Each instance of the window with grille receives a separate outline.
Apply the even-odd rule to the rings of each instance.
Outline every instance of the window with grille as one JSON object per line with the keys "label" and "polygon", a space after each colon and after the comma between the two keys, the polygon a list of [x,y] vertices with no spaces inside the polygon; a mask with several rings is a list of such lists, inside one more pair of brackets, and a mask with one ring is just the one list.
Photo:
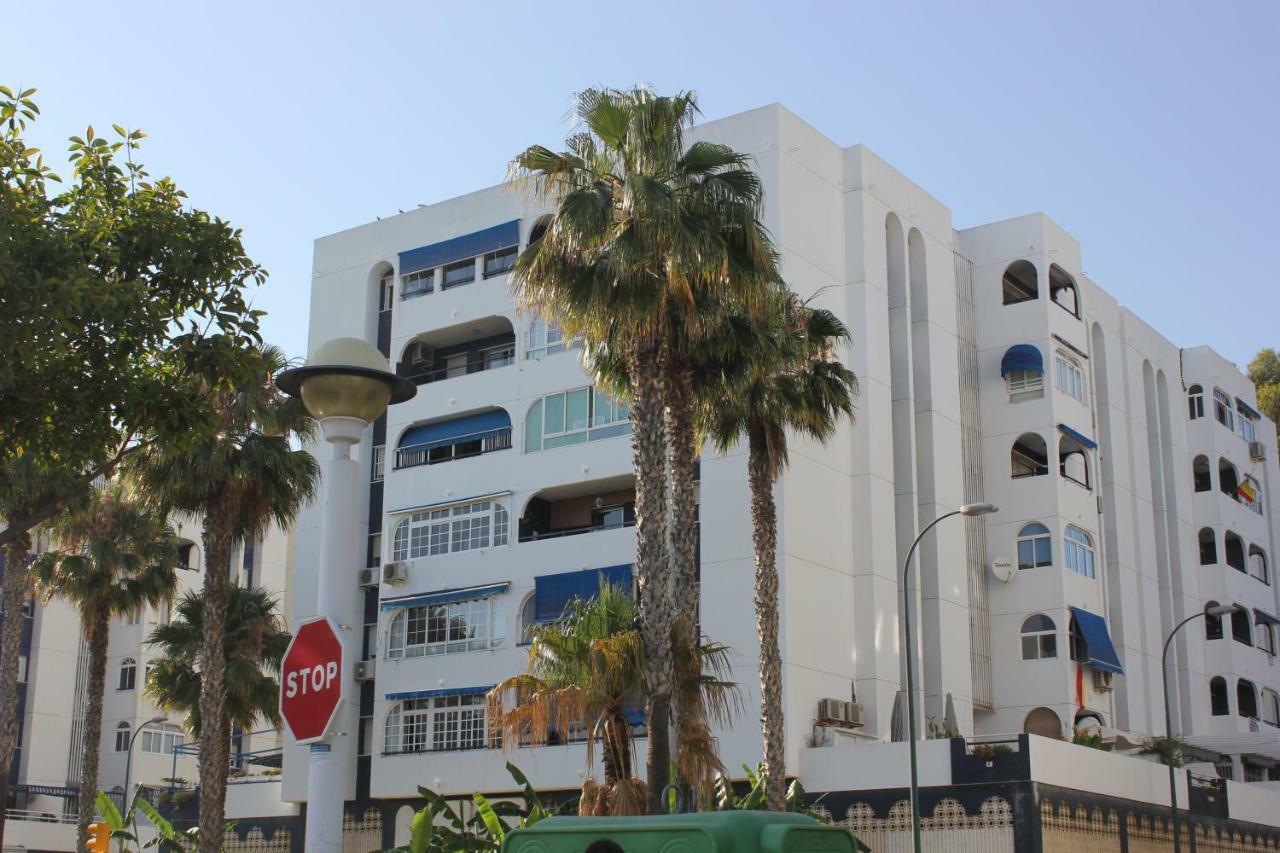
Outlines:
{"label": "window with grille", "polygon": [[506,545],[508,541],[509,519],[507,509],[499,502],[481,501],[472,503],[415,513],[402,520],[397,526],[393,542],[393,560],[405,560]]}
{"label": "window with grille", "polygon": [[388,711],[384,732],[384,751],[389,754],[476,749],[488,747],[485,695],[481,694],[405,700],[395,705]]}
{"label": "window with grille", "polygon": [[1079,401],[1084,402],[1084,379],[1083,372],[1077,361],[1061,352],[1056,352],[1055,357],[1055,387]]}
{"label": "window with grille", "polygon": [[393,617],[389,625],[386,655],[388,659],[414,658],[426,656],[484,650],[501,646],[506,640],[506,621],[504,609],[494,598],[475,599],[405,608]]}
{"label": "window with grille", "polygon": [[1067,526],[1064,535],[1064,562],[1069,570],[1089,578],[1096,578],[1095,557],[1092,538],[1088,533],[1074,526]]}

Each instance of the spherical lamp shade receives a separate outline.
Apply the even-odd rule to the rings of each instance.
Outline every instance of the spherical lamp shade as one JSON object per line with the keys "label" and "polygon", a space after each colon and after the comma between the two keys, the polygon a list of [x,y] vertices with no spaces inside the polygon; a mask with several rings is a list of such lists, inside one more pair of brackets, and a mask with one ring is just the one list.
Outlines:
{"label": "spherical lamp shade", "polygon": [[389,404],[406,401],[416,394],[416,387],[406,379],[391,372],[386,358],[375,348],[365,341],[354,338],[337,338],[322,344],[311,354],[305,366],[282,372],[277,378],[277,384],[285,393],[301,397],[309,412],[318,419],[341,417],[355,418],[367,423],[376,419]]}

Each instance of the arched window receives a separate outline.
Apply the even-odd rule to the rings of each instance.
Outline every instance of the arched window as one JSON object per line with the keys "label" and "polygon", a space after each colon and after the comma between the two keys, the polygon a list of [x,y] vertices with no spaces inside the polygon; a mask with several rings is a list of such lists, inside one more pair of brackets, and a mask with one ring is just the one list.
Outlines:
{"label": "arched window", "polygon": [[1213,392],[1215,419],[1221,424],[1234,431],[1234,415],[1232,407],[1231,398],[1221,389],[1215,388]]}
{"label": "arched window", "polygon": [[1238,535],[1228,530],[1224,536],[1224,544],[1225,560],[1228,565],[1240,572],[1247,572],[1244,543]]}
{"label": "arched window", "polygon": [[378,294],[378,309],[380,313],[392,310],[395,279],[394,269],[388,264],[383,264],[380,270],[375,270],[374,275],[377,282]]}
{"label": "arched window", "polygon": [[1016,479],[1020,478],[1047,475],[1048,471],[1046,442],[1042,436],[1036,433],[1025,433],[1016,440],[1011,451],[1011,461],[1012,477]]}
{"label": "arched window", "polygon": [[1237,471],[1234,465],[1225,458],[1220,458],[1219,465],[1219,485],[1220,491],[1235,500],[1240,501],[1239,488],[1239,480]]}
{"label": "arched window", "polygon": [[1031,711],[1024,720],[1024,732],[1052,739],[1061,739],[1063,735],[1063,729],[1060,717],[1051,708],[1039,707]]}
{"label": "arched window", "polygon": [[544,215],[536,221],[530,231],[528,240],[528,244],[532,244],[539,240],[547,231],[552,221],[552,215]]}
{"label": "arched window", "polygon": [[1197,455],[1193,461],[1193,483],[1195,492],[1207,492],[1212,490],[1212,475],[1208,457],[1204,455]]}
{"label": "arched window", "polygon": [[1269,585],[1269,569],[1265,552],[1256,545],[1250,545],[1248,551],[1248,561],[1250,574],[1257,579]]}
{"label": "arched window", "polygon": [[1068,569],[1089,578],[1096,578],[1095,557],[1093,541],[1091,535],[1076,526],[1068,526],[1064,533],[1064,562]]}
{"label": "arched window", "polygon": [[1073,437],[1063,434],[1059,439],[1059,466],[1062,477],[1087,489],[1091,488],[1090,483],[1089,468],[1086,447]]}
{"label": "arched window", "polygon": [[127,752],[129,748],[129,742],[131,734],[131,728],[128,722],[122,722],[117,725],[115,732],[114,748],[116,752]]}
{"label": "arched window", "polygon": [[133,658],[124,658],[121,662],[118,674],[118,690],[134,690],[136,685],[137,663]]}
{"label": "arched window", "polygon": [[1023,526],[1019,531],[1016,540],[1019,570],[1052,565],[1051,533],[1046,526],[1036,521]]}
{"label": "arched window", "polygon": [[535,316],[530,322],[527,333],[526,359],[537,359],[564,351],[574,345],[575,341],[567,341],[563,333],[555,323],[547,323],[542,316]]}
{"label": "arched window", "polygon": [[1258,718],[1257,696],[1256,689],[1253,683],[1246,679],[1239,679],[1237,683],[1237,708],[1239,716],[1254,719]]}
{"label": "arched window", "polygon": [[[1204,619],[1206,640],[1218,640],[1223,638],[1224,632],[1222,618],[1220,615],[1213,615],[1206,613]],[[1220,603],[1210,600],[1205,607],[1206,611],[1210,609],[1218,607]]]}
{"label": "arched window", "polygon": [[1189,416],[1191,420],[1195,420],[1204,416],[1204,395],[1202,385],[1195,384],[1188,388],[1188,398]]}
{"label": "arched window", "polygon": [[1233,640],[1242,644],[1251,646],[1253,645],[1251,620],[1246,609],[1238,606],[1231,614],[1231,621]]}
{"label": "arched window", "polygon": [[1058,349],[1055,353],[1055,386],[1060,390],[1079,401],[1084,402],[1084,374],[1079,362],[1073,357]]}
{"label": "arched window", "polygon": [[1272,626],[1266,621],[1262,619],[1258,619],[1255,626],[1256,643],[1256,647],[1268,655],[1275,655],[1275,639]]}
{"label": "arched window", "polygon": [[484,694],[472,694],[410,699],[392,705],[387,712],[384,724],[384,751],[388,754],[425,752],[483,748],[488,745]]}
{"label": "arched window", "polygon": [[537,624],[536,619],[536,596],[534,592],[530,592],[522,602],[519,613],[519,628],[520,644],[525,645],[532,643],[533,631]]}
{"label": "arched window", "polygon": [[1210,679],[1209,685],[1210,689],[1211,710],[1212,716],[1224,716],[1230,713],[1226,679],[1220,676],[1216,676]]}
{"label": "arched window", "polygon": [[1004,305],[1016,304],[1022,302],[1038,299],[1038,284],[1036,267],[1028,260],[1017,260],[1010,264],[1004,272],[1002,279],[1002,300]]}
{"label": "arched window", "polygon": [[1273,726],[1280,726],[1280,695],[1275,691],[1265,687],[1262,691],[1262,718],[1263,722]]}
{"label": "arched window", "polygon": [[1050,293],[1051,300],[1078,318],[1080,314],[1078,291],[1074,279],[1057,265],[1051,265],[1049,271]]}
{"label": "arched window", "polygon": [[393,559],[398,561],[493,547],[505,546],[508,542],[509,518],[506,508],[497,501],[481,501],[414,513],[401,520],[395,530],[393,542]]}
{"label": "arched window", "polygon": [[1213,528],[1205,527],[1200,530],[1198,535],[1199,549],[1199,559],[1200,565],[1212,565],[1217,563],[1216,537]]}
{"label": "arched window", "polygon": [[1056,658],[1057,654],[1056,641],[1056,627],[1052,619],[1042,614],[1036,614],[1026,618],[1021,627],[1021,647],[1023,660],[1035,660]]}

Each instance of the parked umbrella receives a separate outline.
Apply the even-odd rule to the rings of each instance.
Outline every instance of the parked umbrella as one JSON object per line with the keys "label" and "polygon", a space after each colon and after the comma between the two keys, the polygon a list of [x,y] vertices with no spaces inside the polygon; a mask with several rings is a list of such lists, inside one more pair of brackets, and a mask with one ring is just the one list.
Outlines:
{"label": "parked umbrella", "polygon": [[958,721],[952,694],[948,692],[945,697],[944,714],[944,725],[946,733],[950,736],[955,736],[959,734]]}
{"label": "parked umbrella", "polygon": [[907,722],[903,691],[899,690],[895,695],[890,722],[890,733],[891,741],[898,742],[906,740]]}

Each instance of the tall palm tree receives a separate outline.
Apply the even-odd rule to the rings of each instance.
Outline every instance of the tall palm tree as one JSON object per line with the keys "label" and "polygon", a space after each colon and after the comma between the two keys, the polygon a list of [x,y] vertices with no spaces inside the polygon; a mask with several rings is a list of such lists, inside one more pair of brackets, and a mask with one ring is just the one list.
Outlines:
{"label": "tall palm tree", "polygon": [[[639,583],[649,749],[647,773],[651,810],[659,812],[670,760],[669,719],[674,671],[672,632],[677,608],[668,553],[666,475],[668,389],[675,379],[677,420],[689,401],[680,395],[692,376],[683,357],[686,343],[702,333],[698,304],[719,298],[752,307],[776,273],[776,253],[759,219],[762,192],[747,157],[725,146],[706,142],[685,143],[685,133],[697,113],[696,98],[687,92],[664,98],[638,87],[630,90],[590,89],[578,94],[575,114],[582,127],[565,141],[567,150],[558,153],[539,145],[530,147],[512,162],[514,176],[539,202],[555,206],[551,225],[518,258],[512,283],[521,304],[595,347],[614,350],[629,374],[636,483],[637,577]],[[692,530],[687,528],[692,501],[692,448],[681,441],[676,452],[676,495],[682,515],[671,553],[682,607],[687,607],[693,570]]]}
{"label": "tall palm tree", "polygon": [[[222,720],[228,679],[223,653],[228,597],[231,548],[235,542],[260,538],[271,524],[289,525],[302,505],[315,496],[320,472],[314,457],[294,444],[312,437],[315,423],[298,399],[287,397],[274,386],[273,377],[287,365],[279,349],[268,345],[259,351],[258,372],[210,391],[209,404],[221,428],[215,434],[199,436],[184,445],[151,446],[140,452],[133,462],[151,495],[166,509],[201,514],[206,567],[202,592],[201,719]],[[229,764],[229,739],[222,736],[221,726],[206,726],[200,734],[200,853],[216,853],[224,823],[225,788]]]}
{"label": "tall palm tree", "polygon": [[[265,721],[278,726],[279,668],[291,637],[283,625],[274,596],[261,589],[248,589],[234,584],[228,586],[223,661],[225,669],[226,699],[220,724],[212,727],[229,743],[232,726],[246,732]],[[194,735],[202,734],[200,662],[203,654],[205,604],[201,596],[188,592],[176,605],[174,618],[167,624],[154,627],[147,642],[160,650],[161,656],[154,664],[146,682],[146,692],[165,710],[184,714],[186,728]]]}
{"label": "tall palm tree", "polygon": [[768,809],[784,810],[786,797],[780,662],[776,514],[773,486],[788,462],[788,431],[824,442],[832,436],[841,416],[852,416],[857,379],[837,358],[835,348],[849,339],[847,328],[828,310],[809,308],[790,292],[777,292],[763,321],[741,316],[726,318],[698,372],[701,384],[699,419],[702,431],[711,438],[720,452],[727,452],[745,435],[748,447],[748,471],[755,557],[755,611],[760,648],[761,716]]}
{"label": "tall palm tree", "polygon": [[[587,814],[634,815],[648,811],[647,785],[633,777],[634,728],[629,710],[635,707],[645,687],[644,648],[640,634],[638,605],[628,590],[603,582],[597,597],[572,602],[564,620],[535,629],[527,672],[498,684],[488,696],[489,712],[509,747],[523,742],[544,744],[553,730],[562,736],[575,730],[586,731],[589,764],[599,742],[604,781],[600,787],[591,779],[584,785],[581,809]],[[697,745],[681,754],[686,775],[709,783],[722,767],[715,753],[708,722],[727,725],[739,701],[736,686],[724,679],[730,668],[728,648],[718,644],[702,643],[676,653],[676,692],[701,694],[697,705],[706,710],[685,742]]]}
{"label": "tall palm tree", "polygon": [[32,567],[38,591],[46,598],[63,597],[76,607],[89,654],[88,688],[83,739],[84,755],[79,783],[77,833],[82,842],[87,841],[89,824],[93,820],[97,790],[109,630],[111,617],[137,614],[143,607],[157,607],[171,601],[177,585],[175,567],[179,556],[174,536],[165,518],[144,504],[126,484],[116,481],[93,493],[86,505],[57,519],[51,529],[61,550],[47,552],[36,559]]}

